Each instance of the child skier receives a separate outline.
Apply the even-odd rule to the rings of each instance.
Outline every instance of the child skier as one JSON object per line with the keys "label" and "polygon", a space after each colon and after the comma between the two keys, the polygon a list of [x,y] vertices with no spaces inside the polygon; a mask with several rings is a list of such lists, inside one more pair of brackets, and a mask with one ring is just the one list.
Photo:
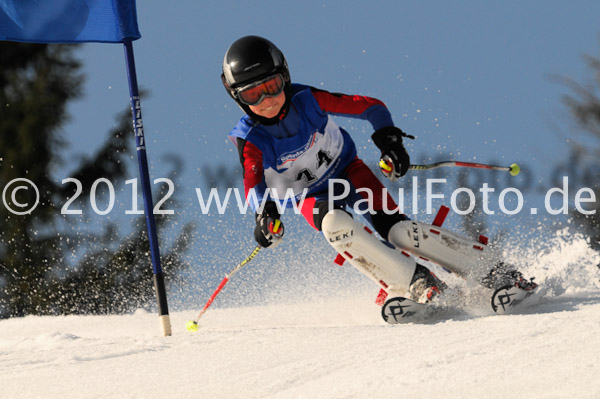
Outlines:
{"label": "child skier", "polygon": [[[349,134],[333,122],[329,115],[337,115],[368,120],[374,129],[372,138],[387,166],[381,170],[388,179],[395,180],[407,172],[411,161],[403,144],[404,133],[394,125],[389,111],[381,101],[370,97],[332,93],[304,85],[292,83],[284,55],[272,42],[257,36],[245,36],[234,42],[226,52],[223,63],[222,81],[228,93],[246,113],[229,134],[237,147],[242,168],[246,198],[256,211],[257,206],[250,198],[253,189],[258,203],[266,202],[256,215],[255,240],[264,248],[280,242],[284,232],[276,202],[287,189],[293,189],[302,214],[313,228],[321,231],[331,246],[344,258],[388,293],[409,297],[418,302],[425,303],[432,301],[446,286],[415,258],[420,257],[436,262],[461,275],[469,275],[482,264],[497,264],[487,246],[438,227],[410,220],[402,213],[383,212],[397,207],[381,183],[357,155],[355,144]],[[395,249],[380,240],[346,211],[346,206],[353,206],[358,202],[370,210],[365,217],[382,238],[393,245]],[[492,288],[520,278],[520,273],[498,266],[488,274],[486,282]],[[338,192],[329,192],[329,179],[344,179],[351,187],[350,193],[341,200]],[[333,194],[337,201],[328,201]],[[306,196],[301,200],[303,189]]]}

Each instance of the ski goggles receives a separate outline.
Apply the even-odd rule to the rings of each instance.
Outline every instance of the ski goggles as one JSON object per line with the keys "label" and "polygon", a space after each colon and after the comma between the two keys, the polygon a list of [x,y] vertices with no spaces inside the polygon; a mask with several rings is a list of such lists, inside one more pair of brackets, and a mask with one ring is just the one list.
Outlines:
{"label": "ski goggles", "polygon": [[280,74],[276,74],[259,81],[250,84],[240,88],[236,89],[236,95],[240,102],[244,103],[244,104],[253,106],[259,104],[266,97],[273,97],[278,95],[283,91],[285,83],[283,76]]}

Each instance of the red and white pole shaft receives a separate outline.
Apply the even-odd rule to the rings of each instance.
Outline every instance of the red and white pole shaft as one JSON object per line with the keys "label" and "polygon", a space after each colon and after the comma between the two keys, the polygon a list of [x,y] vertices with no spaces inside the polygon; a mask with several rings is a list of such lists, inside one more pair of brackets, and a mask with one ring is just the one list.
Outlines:
{"label": "red and white pole shaft", "polygon": [[[514,163],[507,167],[505,166],[501,166],[478,163],[457,161],[443,161],[438,163],[419,165],[410,165],[408,169],[415,170],[426,170],[444,167],[460,167],[475,168],[493,170],[507,171],[513,176],[517,176],[520,172],[520,168],[518,164]],[[385,175],[392,173],[394,166],[389,160],[381,159],[379,163],[379,167]]]}
{"label": "red and white pole shaft", "polygon": [[436,163],[423,165],[410,165],[409,169],[416,170],[424,170],[442,167],[461,167],[474,168],[505,171],[509,172],[513,176],[517,176],[520,172],[520,168],[518,164],[514,163],[507,167],[505,166],[501,166],[478,163],[457,161],[445,161]]}
{"label": "red and white pole shaft", "polygon": [[198,327],[198,323],[203,314],[205,313],[228,282],[232,276],[240,270],[249,262],[256,256],[262,247],[259,244],[253,251],[250,255],[241,262],[227,274],[225,276],[207,302],[196,318],[196,319],[187,323],[187,327],[188,331],[197,331]]}

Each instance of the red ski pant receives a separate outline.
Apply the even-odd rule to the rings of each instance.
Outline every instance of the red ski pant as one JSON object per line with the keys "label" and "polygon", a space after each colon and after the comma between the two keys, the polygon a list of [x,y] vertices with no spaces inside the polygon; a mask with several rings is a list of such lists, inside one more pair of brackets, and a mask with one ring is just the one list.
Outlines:
{"label": "red ski pant", "polygon": [[[362,203],[375,213],[365,213],[365,217],[384,239],[387,239],[387,234],[392,225],[401,220],[407,220],[406,216],[398,212],[390,215],[383,212],[383,208],[395,209],[397,205],[385,187],[358,156],[345,169],[342,177],[350,183],[351,193],[341,201],[334,201],[333,208],[343,209],[347,206],[353,206],[358,200],[369,200]],[[324,192],[306,198],[300,205],[301,213],[312,227],[320,231],[323,218],[331,206],[329,198],[334,193]],[[363,191],[357,193],[357,189],[366,189],[370,191],[371,195]]]}

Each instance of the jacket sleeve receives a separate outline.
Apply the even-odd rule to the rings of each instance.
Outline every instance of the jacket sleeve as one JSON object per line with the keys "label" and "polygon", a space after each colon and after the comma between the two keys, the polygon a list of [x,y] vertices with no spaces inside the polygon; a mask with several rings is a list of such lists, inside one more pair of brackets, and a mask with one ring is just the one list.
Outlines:
{"label": "jacket sleeve", "polygon": [[329,114],[361,119],[366,120],[370,122],[374,130],[378,130],[384,127],[390,126],[394,126],[393,120],[389,111],[383,102],[377,99],[369,97],[356,95],[349,95],[338,93],[332,93],[311,87],[311,91],[316,100],[323,111]]}
{"label": "jacket sleeve", "polygon": [[[262,159],[262,152],[253,144],[239,137],[237,139],[237,146],[239,157],[243,170],[243,179],[245,196],[247,203],[248,201],[253,210],[256,210],[257,205],[261,203],[266,191],[266,184],[264,178]],[[251,190],[254,189],[257,201],[256,202],[248,196],[252,197]]]}

